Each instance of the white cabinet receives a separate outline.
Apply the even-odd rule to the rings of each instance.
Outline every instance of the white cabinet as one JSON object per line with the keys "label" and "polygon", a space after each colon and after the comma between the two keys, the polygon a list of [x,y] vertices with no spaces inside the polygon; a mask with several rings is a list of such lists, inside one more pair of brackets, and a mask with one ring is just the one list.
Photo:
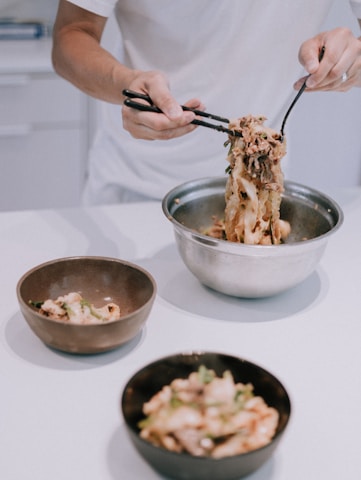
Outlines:
{"label": "white cabinet", "polygon": [[9,210],[35,208],[67,207],[79,204],[85,175],[85,162],[87,150],[87,99],[81,92],[53,72],[50,61],[51,40],[29,42],[1,42],[0,49],[0,210]]}

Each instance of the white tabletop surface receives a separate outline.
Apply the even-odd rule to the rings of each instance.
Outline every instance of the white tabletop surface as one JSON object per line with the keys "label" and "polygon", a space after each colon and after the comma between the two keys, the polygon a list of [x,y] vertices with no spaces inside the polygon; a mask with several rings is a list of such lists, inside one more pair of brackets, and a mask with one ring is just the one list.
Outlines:
{"label": "white tabletop surface", "polygon": [[[203,287],[186,269],[177,253],[171,224],[163,214],[160,203],[136,204],[56,211],[3,212],[0,216],[0,478],[6,480],[136,480],[161,478],[137,454],[127,436],[119,406],[122,389],[128,379],[139,367],[163,355],[193,349],[212,350],[241,356],[263,366],[278,376],[289,391],[292,403],[292,418],[282,442],[272,459],[248,478],[254,480],[355,480],[361,477],[361,189],[330,193],[344,209],[345,218],[343,226],[330,240],[317,271],[299,286],[272,299],[250,300],[227,297]],[[76,356],[48,349],[30,330],[19,311],[15,290],[18,279],[31,267],[54,258],[75,255],[101,255],[117,257],[138,263],[152,273],[158,285],[157,298],[145,329],[131,342],[112,352],[91,356]]]}

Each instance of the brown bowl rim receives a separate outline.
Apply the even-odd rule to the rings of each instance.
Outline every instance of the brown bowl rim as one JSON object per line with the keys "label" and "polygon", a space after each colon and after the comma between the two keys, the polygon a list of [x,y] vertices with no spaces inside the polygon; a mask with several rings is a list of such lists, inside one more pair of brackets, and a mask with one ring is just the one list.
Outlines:
{"label": "brown bowl rim", "polygon": [[[96,328],[109,326],[127,319],[143,309],[148,305],[154,301],[157,293],[157,284],[151,273],[142,267],[132,262],[113,257],[103,256],[91,256],[87,255],[83,256],[79,255],[77,256],[61,257],[46,261],[31,268],[23,274],[17,282],[16,291],[17,296],[20,306],[32,312],[40,320],[49,322],[51,324],[55,323],[62,325],[66,328],[72,328],[76,327],[83,328]],[[41,314],[29,306],[25,301],[20,293],[21,287],[25,279],[34,272],[50,265],[61,262],[83,260],[87,259],[99,261],[109,261],[128,266],[144,274],[151,282],[153,289],[152,295],[150,297],[142,306],[128,314],[122,316],[118,319],[103,323],[87,324],[83,324],[67,323],[63,321],[55,319],[51,319]]]}

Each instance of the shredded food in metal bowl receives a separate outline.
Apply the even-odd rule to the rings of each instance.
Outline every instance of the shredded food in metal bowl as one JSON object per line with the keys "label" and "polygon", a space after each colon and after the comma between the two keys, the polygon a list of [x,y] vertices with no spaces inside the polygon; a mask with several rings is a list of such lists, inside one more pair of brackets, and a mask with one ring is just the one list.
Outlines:
{"label": "shredded food in metal bowl", "polygon": [[205,233],[214,237],[247,244],[258,244],[265,245],[278,244],[290,234],[290,224],[280,219],[280,213],[281,195],[284,190],[284,180],[281,168],[281,160],[286,153],[286,145],[284,140],[278,132],[264,125],[266,117],[249,115],[229,122],[229,130],[240,132],[241,136],[230,135],[226,145],[230,145],[227,159],[229,163],[227,170],[229,174],[227,181],[225,196],[226,205],[224,215],[224,219],[214,218],[214,225]]}
{"label": "shredded food in metal bowl", "polygon": [[178,378],[172,381],[169,385],[165,386],[147,402],[143,406],[144,419],[139,422],[140,436],[153,444],[175,452],[186,452],[192,455],[219,458],[241,454],[262,447],[269,443],[275,434],[279,419],[278,411],[274,408],[267,405],[261,396],[254,395],[252,384],[235,383],[231,371],[225,371],[222,377],[217,377],[214,371],[202,365],[197,372],[193,372],[185,379]]}

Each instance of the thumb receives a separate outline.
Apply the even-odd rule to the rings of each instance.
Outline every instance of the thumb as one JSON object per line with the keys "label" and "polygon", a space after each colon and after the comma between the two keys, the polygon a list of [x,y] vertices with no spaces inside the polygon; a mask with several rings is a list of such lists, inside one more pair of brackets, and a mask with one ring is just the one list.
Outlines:
{"label": "thumb", "polygon": [[168,86],[165,81],[161,82],[154,83],[150,86],[148,92],[154,104],[171,120],[177,120],[182,117],[183,112],[182,108],[173,96],[172,96]]}
{"label": "thumb", "polygon": [[159,100],[158,104],[157,105],[167,117],[171,120],[177,120],[182,117],[183,113],[183,111],[181,107],[177,101],[171,96],[167,96],[162,96]]}
{"label": "thumb", "polygon": [[303,43],[300,48],[299,53],[299,60],[309,74],[312,74],[316,72],[319,66],[320,60],[319,61],[320,52],[322,48],[322,44],[318,38],[314,38]]}

